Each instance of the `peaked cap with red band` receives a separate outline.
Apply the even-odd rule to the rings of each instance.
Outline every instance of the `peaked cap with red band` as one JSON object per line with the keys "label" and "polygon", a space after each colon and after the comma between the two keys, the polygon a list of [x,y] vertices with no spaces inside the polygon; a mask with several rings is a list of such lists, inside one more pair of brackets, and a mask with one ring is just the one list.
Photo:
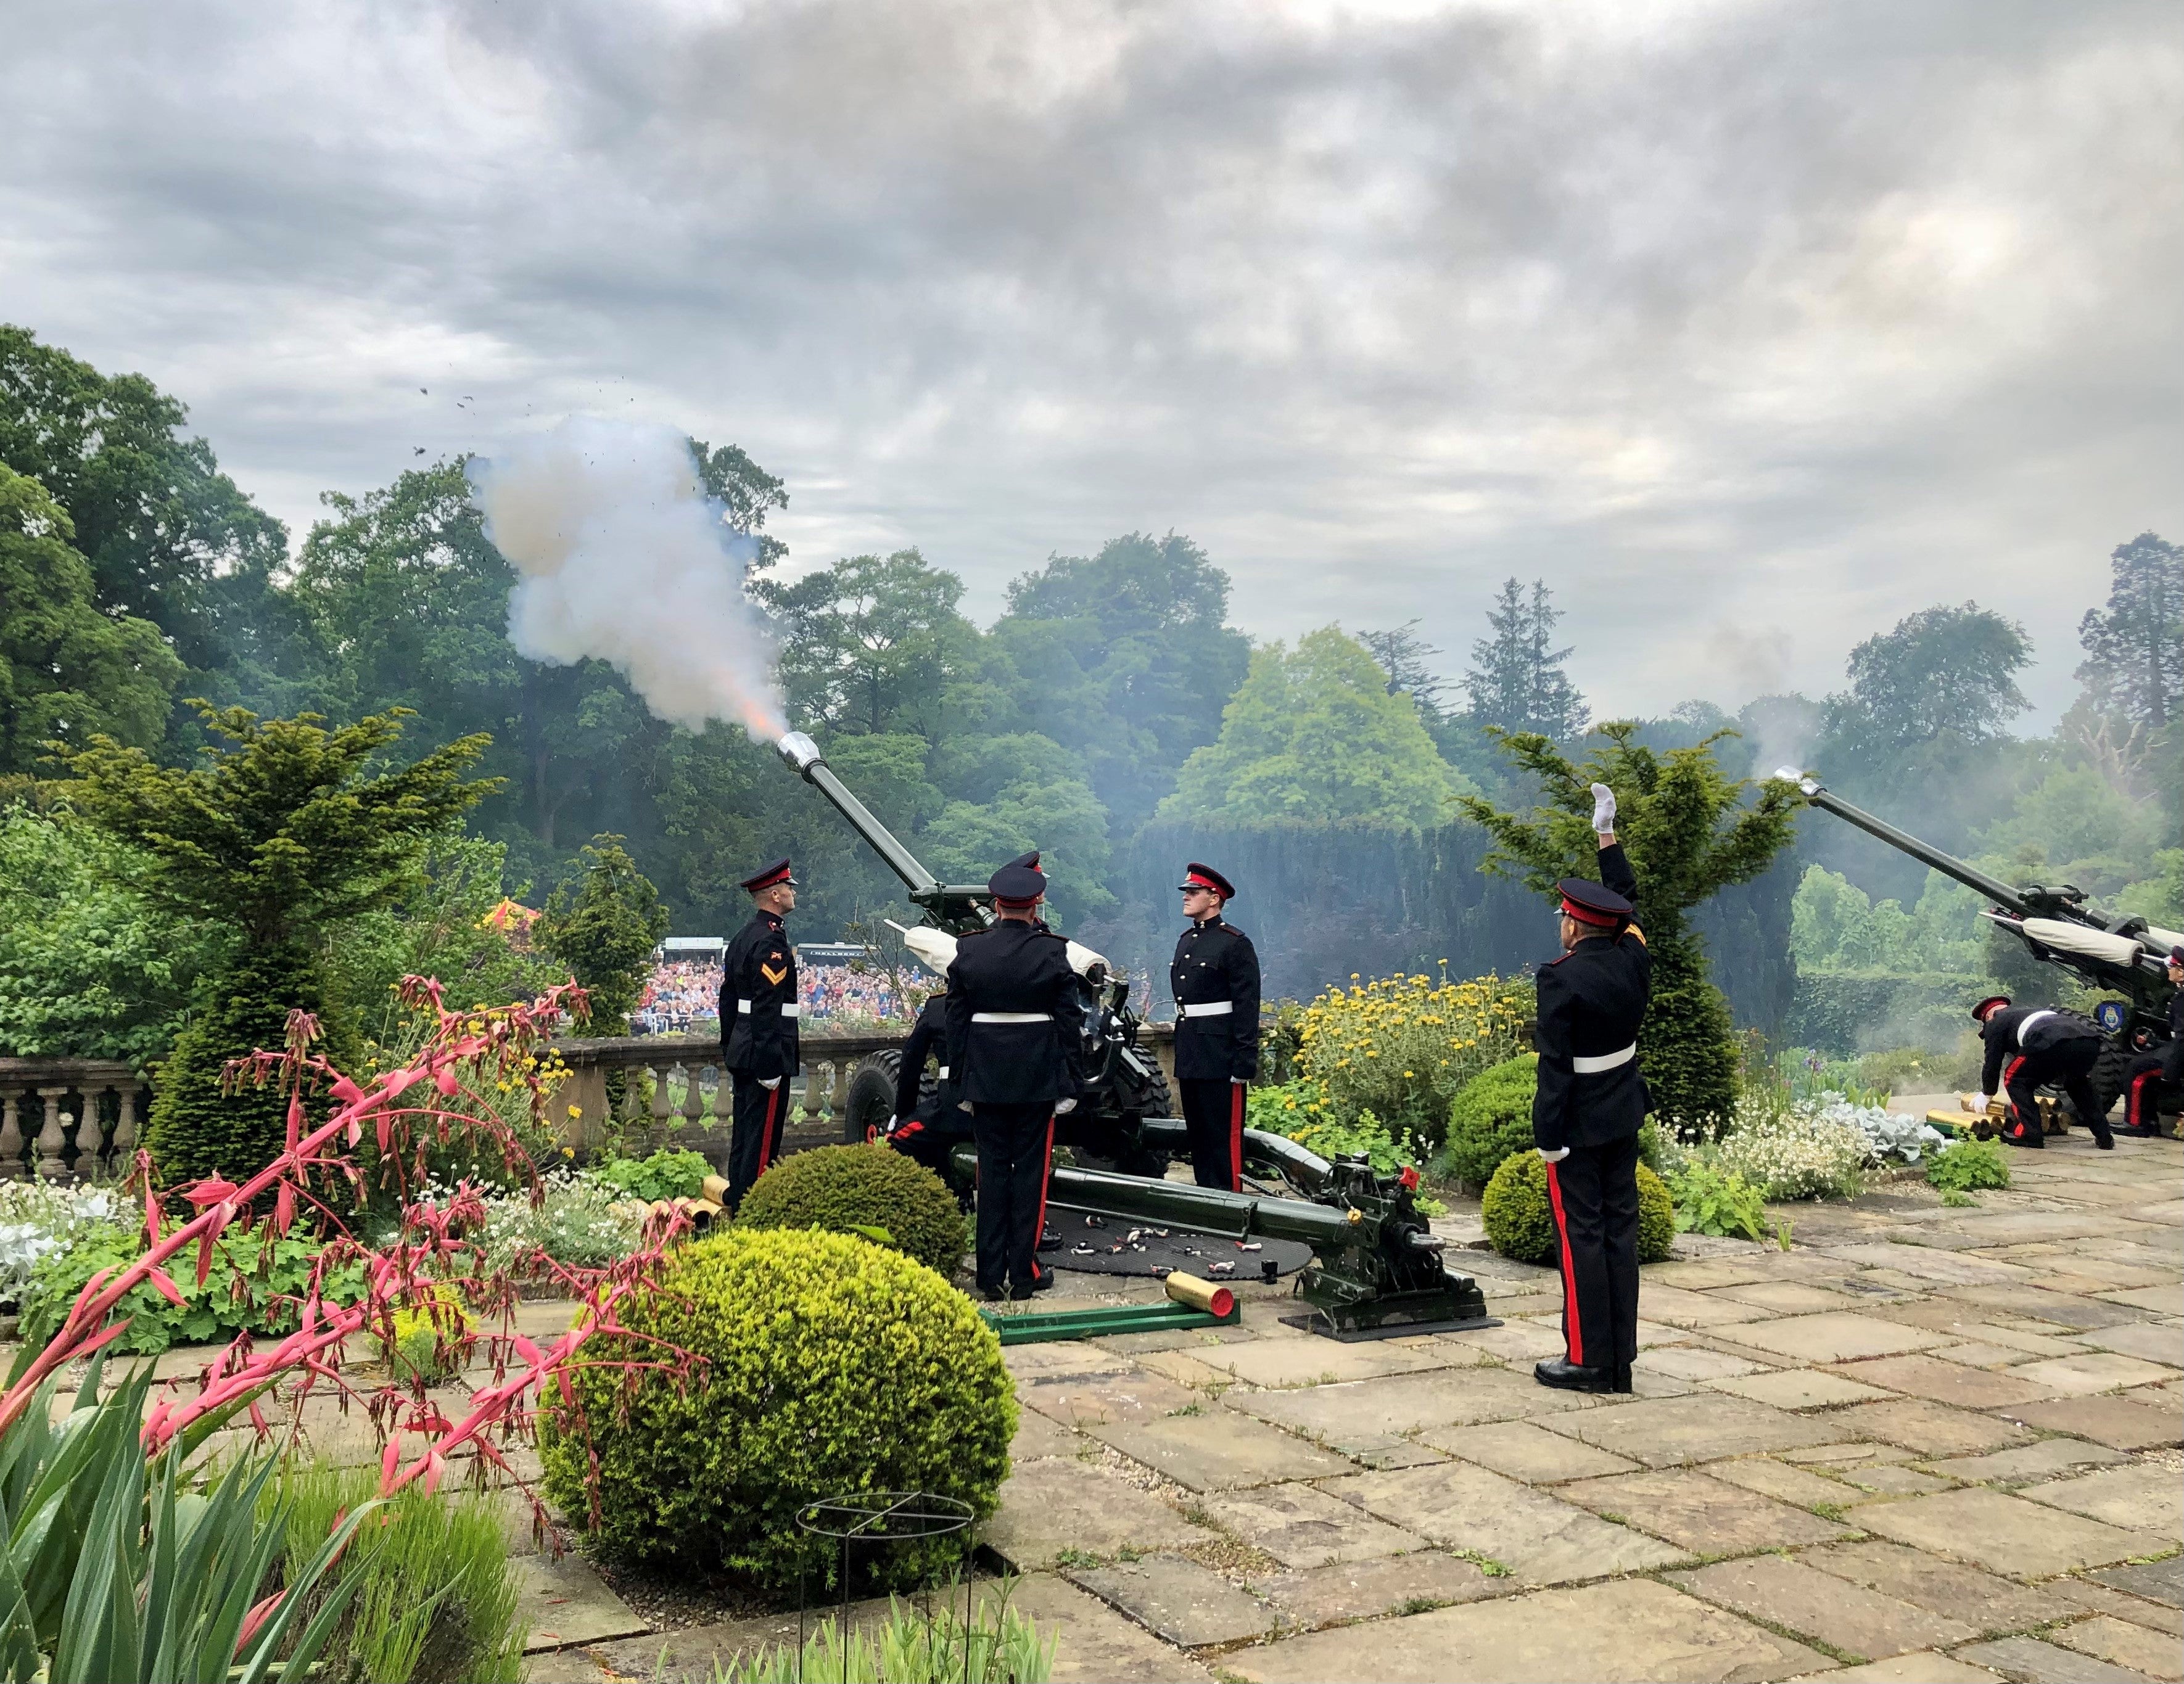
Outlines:
{"label": "peaked cap with red band", "polygon": [[1971,1014],[1975,1021],[1984,1023],[1991,1009],[2008,1007],[2012,1003],[2011,998],[2003,993],[1984,998],[1971,1009]]}
{"label": "peaked cap with red band", "polygon": [[1044,896],[1047,882],[1044,874],[1035,867],[1013,863],[1000,867],[990,876],[987,888],[1000,906],[1016,910],[1031,906]]}
{"label": "peaked cap with red band", "polygon": [[1010,865],[1038,870],[1041,870],[1041,851],[1035,849],[1018,856],[1006,864]]}
{"label": "peaked cap with red band", "polygon": [[1185,881],[1178,886],[1182,892],[1199,888],[1210,890],[1226,900],[1234,898],[1235,892],[1232,884],[1221,874],[1210,866],[1199,862],[1190,862],[1187,867]]}
{"label": "peaked cap with red band", "polygon": [[1562,898],[1561,912],[1583,924],[1607,930],[1629,920],[1635,909],[1628,899],[1599,884],[1585,880],[1566,879],[1559,881],[1556,888]]}
{"label": "peaked cap with red band", "polygon": [[783,858],[763,868],[759,871],[742,881],[739,886],[749,892],[755,893],[779,883],[786,882],[792,886],[800,886],[792,875],[789,859]]}

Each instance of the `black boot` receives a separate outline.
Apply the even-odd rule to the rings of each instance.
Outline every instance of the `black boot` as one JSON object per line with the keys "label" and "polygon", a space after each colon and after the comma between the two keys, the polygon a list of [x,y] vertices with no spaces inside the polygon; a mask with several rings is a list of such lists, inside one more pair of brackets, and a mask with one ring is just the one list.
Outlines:
{"label": "black boot", "polygon": [[1607,1393],[1614,1390],[1615,1370],[1607,1366],[1591,1366],[1574,1364],[1562,1358],[1543,1359],[1535,1365],[1535,1381],[1550,1387],[1594,1393]]}
{"label": "black boot", "polygon": [[2003,1128],[1999,1137],[2005,1143],[2022,1148],[2044,1149],[2044,1134],[2037,1125],[2028,1127],[2022,1124],[2014,1123]]}

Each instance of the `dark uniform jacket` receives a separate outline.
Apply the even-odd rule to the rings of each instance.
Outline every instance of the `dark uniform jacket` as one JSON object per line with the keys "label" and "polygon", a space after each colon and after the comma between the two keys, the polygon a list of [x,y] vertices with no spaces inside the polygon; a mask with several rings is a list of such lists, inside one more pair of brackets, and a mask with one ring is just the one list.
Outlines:
{"label": "dark uniform jacket", "polygon": [[[902,1050],[897,1081],[894,1115],[905,1120],[916,1116],[924,1120],[948,1120],[956,1114],[961,1097],[948,1059],[946,1016],[949,996],[939,992],[927,999]],[[928,1056],[939,1059],[938,1096],[929,1109],[921,1104],[922,1076]]]}
{"label": "dark uniform jacket", "polygon": [[1067,963],[1066,938],[1021,920],[1002,920],[989,928],[961,937],[947,975],[945,1005],[947,1062],[963,1100],[973,1104],[1043,1103],[1077,1094],[1076,1059],[1078,981]]}
{"label": "dark uniform jacket", "polygon": [[2004,1008],[1992,1014],[1980,1029],[1986,1048],[1981,1092],[1992,1095],[2000,1092],[1998,1086],[2006,1063],[2023,1053],[2038,1056],[2071,1041],[2101,1038],[2098,1025],[2076,1014],[2055,1009],[2026,1006]]}
{"label": "dark uniform jacket", "polygon": [[[1650,1108],[1650,1097],[1634,1052],[1650,996],[1651,959],[1642,936],[1633,927],[1619,936],[1591,936],[1537,972],[1538,1020],[1534,1041],[1540,1057],[1532,1123],[1536,1146],[1545,1150],[1602,1145],[1636,1133]],[[1635,902],[1637,881],[1618,843],[1599,851],[1600,880],[1603,886]]]}
{"label": "dark uniform jacket", "polygon": [[1249,936],[1218,918],[1195,924],[1179,936],[1171,969],[1171,989],[1178,1008],[1174,1053],[1176,1077],[1186,1080],[1251,1080],[1257,1071],[1261,981],[1259,961]]}
{"label": "dark uniform jacket", "polygon": [[725,1068],[733,1073],[765,1080],[796,1075],[799,1066],[798,983],[794,957],[778,915],[759,910],[732,941],[725,952],[720,1009]]}

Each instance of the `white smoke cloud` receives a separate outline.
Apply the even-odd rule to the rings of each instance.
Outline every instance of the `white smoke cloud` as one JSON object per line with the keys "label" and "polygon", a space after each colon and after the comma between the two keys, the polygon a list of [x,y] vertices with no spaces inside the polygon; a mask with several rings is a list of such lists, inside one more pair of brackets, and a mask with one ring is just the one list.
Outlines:
{"label": "white smoke cloud", "polygon": [[723,525],[722,504],[705,497],[686,439],[672,428],[577,415],[469,466],[469,481],[488,535],[521,576],[509,598],[509,637],[526,657],[560,665],[599,658],[621,672],[658,718],[697,731],[713,720],[740,725],[756,740],[772,741],[788,729],[771,641],[742,586],[756,543]]}

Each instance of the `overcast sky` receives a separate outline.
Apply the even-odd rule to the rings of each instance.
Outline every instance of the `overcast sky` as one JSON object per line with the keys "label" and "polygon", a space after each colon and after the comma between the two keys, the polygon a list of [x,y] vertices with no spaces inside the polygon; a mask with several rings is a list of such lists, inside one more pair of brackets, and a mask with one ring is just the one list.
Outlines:
{"label": "overcast sky", "polygon": [[160,3],[14,8],[0,64],[8,158],[0,178],[0,312],[108,370],[138,369],[182,398],[235,478],[301,533],[326,487],[360,493],[431,456],[475,449],[579,408],[644,417],[742,445],[791,486],[784,535],[800,565],[910,544],[967,579],[972,613],[990,619],[1010,575],[1132,528],[1190,533],[1235,580],[1234,620],[1256,637],[1418,620],[1457,670],[1502,577],[1544,575],[1566,609],[1578,682],[1603,715],[1838,685],[1849,646],[1919,607],[1972,597],[2025,620],[2039,652],[2034,725],[2068,703],[2079,614],[2105,596],[2109,549],[2148,527],[2184,538],[2184,6],[2153,3],[1643,4],[1037,3],[1039,0],[288,5]]}

